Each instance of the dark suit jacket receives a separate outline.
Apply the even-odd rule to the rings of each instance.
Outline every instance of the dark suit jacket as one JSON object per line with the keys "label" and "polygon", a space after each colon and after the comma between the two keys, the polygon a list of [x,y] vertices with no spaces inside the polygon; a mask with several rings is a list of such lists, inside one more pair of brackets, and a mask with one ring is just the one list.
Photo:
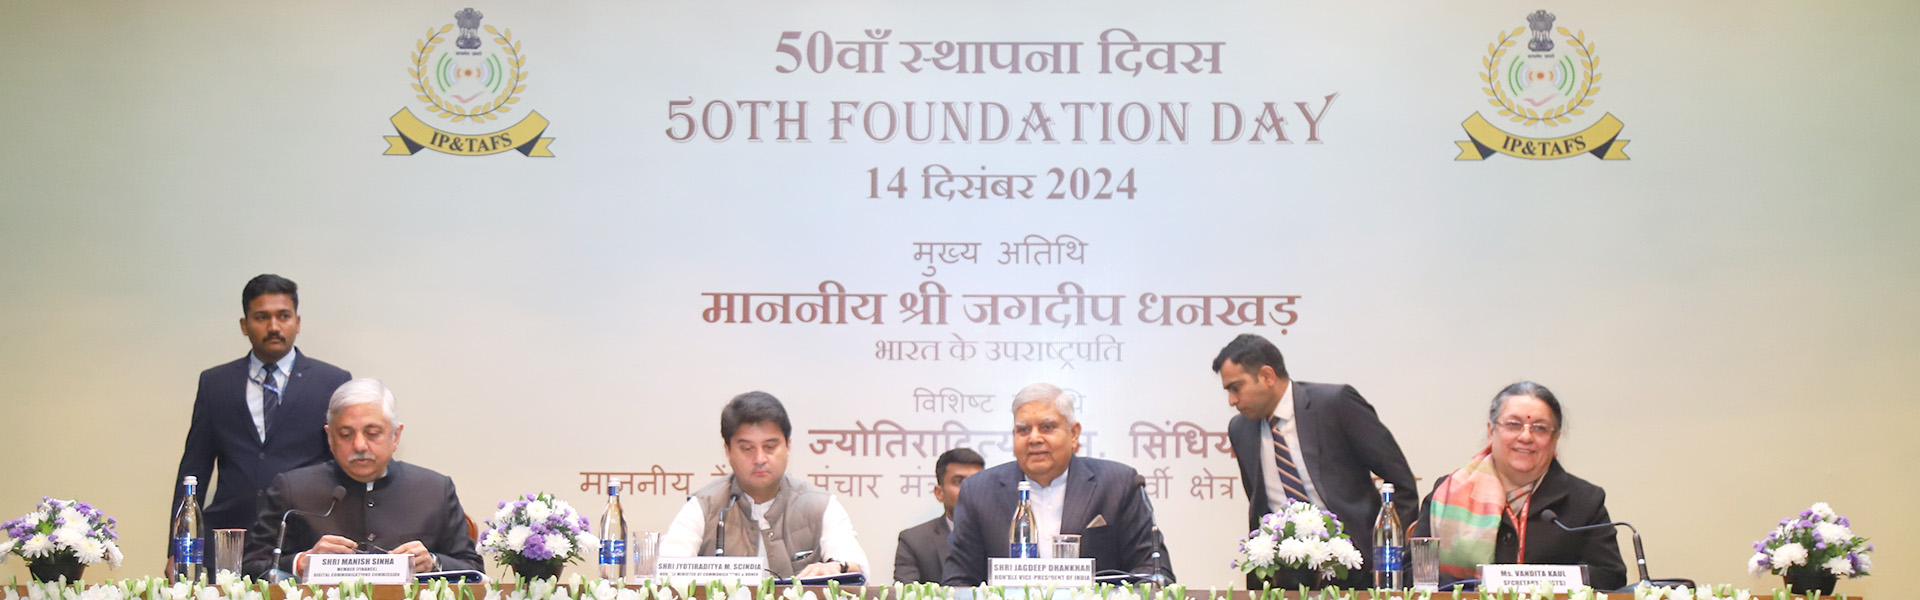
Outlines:
{"label": "dark suit jacket", "polygon": [[[1081,534],[1081,558],[1094,558],[1096,571],[1116,570],[1135,573],[1151,572],[1155,567],[1151,520],[1135,482],[1136,470],[1118,462],[1074,456],[1069,463],[1060,534]],[[943,567],[943,584],[951,586],[975,586],[988,579],[988,558],[1009,556],[1008,528],[1018,501],[1017,482],[1026,478],[1016,462],[1008,462],[985,470],[965,481],[955,510],[953,530],[949,536],[950,550]],[[1099,516],[1107,523],[1102,527],[1087,528]]]}
{"label": "dark suit jacket", "polygon": [[[352,378],[348,372],[295,350],[297,357],[282,389],[282,401],[262,444],[246,402],[246,388],[249,377],[247,357],[205,370],[201,373],[184,449],[173,484],[172,502],[165,523],[172,523],[172,510],[179,505],[182,493],[179,483],[187,475],[197,476],[205,524],[209,528],[246,528],[254,522],[259,495],[275,475],[331,459],[324,432],[326,406],[335,389]],[[210,502],[204,495],[210,486],[217,489]]]}
{"label": "dark suit jacket", "polygon": [[[1611,521],[1604,504],[1605,494],[1603,489],[1566,472],[1555,458],[1537,489],[1527,511],[1526,562],[1530,564],[1588,564],[1589,585],[1600,590],[1613,590],[1626,586],[1627,574],[1614,531],[1610,529],[1577,533],[1565,531],[1540,516],[1544,510],[1554,510],[1563,524],[1574,527]],[[1497,536],[1494,559],[1496,564],[1514,564],[1518,550],[1517,530],[1511,520],[1503,515]],[[1415,528],[1415,535],[1430,536],[1429,517],[1432,499],[1431,492],[1420,505],[1420,519]],[[1435,484],[1435,490],[1451,475],[1441,477]]]}
{"label": "dark suit jacket", "polygon": [[[1343,384],[1323,384],[1294,381],[1292,385],[1294,420],[1306,472],[1326,508],[1337,515],[1356,548],[1368,559],[1365,567],[1349,572],[1348,587],[1371,587],[1372,537],[1374,522],[1380,511],[1380,497],[1372,479],[1376,474],[1396,488],[1395,506],[1404,527],[1417,516],[1417,486],[1405,457],[1390,431],[1381,423],[1372,407],[1353,387]],[[1250,501],[1248,532],[1258,526],[1258,520],[1269,512],[1265,470],[1260,463],[1260,445],[1268,443],[1264,433],[1268,425],[1235,415],[1228,425],[1229,439],[1238,460],[1242,481]]]}
{"label": "dark suit jacket", "polygon": [[941,582],[945,559],[949,555],[948,537],[950,530],[944,515],[899,532],[893,575],[896,581],[904,583],[917,583],[922,582],[937,583]]}
{"label": "dark suit jacket", "polygon": [[328,518],[295,515],[288,520],[285,547],[279,568],[291,572],[296,554],[311,549],[322,535],[336,535],[353,540],[366,552],[372,544],[389,551],[409,541],[419,541],[438,558],[440,570],[485,569],[468,532],[466,517],[451,480],[438,472],[398,461],[390,462],[387,476],[375,482],[371,491],[365,483],[352,480],[332,461],[279,474],[265,493],[260,511],[248,532],[243,572],[259,578],[272,568],[272,551],[277,540],[280,518],[288,508],[322,514],[328,510],[335,486],[343,487],[346,494]]}

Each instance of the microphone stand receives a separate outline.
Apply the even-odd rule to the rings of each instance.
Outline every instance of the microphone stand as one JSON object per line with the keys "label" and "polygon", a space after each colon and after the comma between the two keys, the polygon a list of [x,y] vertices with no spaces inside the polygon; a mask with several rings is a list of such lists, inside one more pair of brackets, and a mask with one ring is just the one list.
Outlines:
{"label": "microphone stand", "polygon": [[725,556],[725,519],[735,506],[737,502],[738,496],[730,494],[730,498],[729,503],[717,520],[716,527],[716,556]]}
{"label": "microphone stand", "polygon": [[[1151,536],[1154,542],[1154,550],[1150,557],[1152,561],[1149,582],[1159,587],[1164,587],[1170,583],[1166,573],[1170,571],[1170,562],[1163,554],[1161,550],[1165,547],[1163,534],[1158,526],[1152,503],[1145,489],[1145,476],[1136,473],[1135,482],[1148,513],[1151,527]],[[1168,561],[1167,568],[1163,569],[1163,561]]]}
{"label": "microphone stand", "polygon": [[273,551],[272,567],[266,575],[268,582],[277,584],[285,581],[298,580],[295,575],[280,568],[280,563],[283,553],[288,521],[291,515],[298,514],[320,518],[328,518],[345,495],[345,488],[341,486],[335,486],[329,508],[323,513],[317,514],[296,509],[287,510],[280,521],[278,539]]}
{"label": "microphone stand", "polygon": [[1653,580],[1649,575],[1641,536],[1635,527],[1625,522],[1609,522],[1573,527],[1567,525],[1560,521],[1555,511],[1548,509],[1542,511],[1541,515],[1563,530],[1570,532],[1580,532],[1601,529],[1614,529],[1621,526],[1628,528],[1632,534],[1632,539],[1640,581],[1631,587],[1641,588],[1672,583],[1680,583],[1694,588],[1694,581],[1686,579]]}

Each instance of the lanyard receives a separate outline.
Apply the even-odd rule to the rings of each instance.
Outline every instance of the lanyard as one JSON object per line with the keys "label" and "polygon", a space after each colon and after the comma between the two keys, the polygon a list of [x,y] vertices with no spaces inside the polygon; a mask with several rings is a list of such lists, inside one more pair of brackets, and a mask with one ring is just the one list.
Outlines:
{"label": "lanyard", "polygon": [[[1514,522],[1514,526],[1519,539],[1515,564],[1526,564],[1525,556],[1527,539],[1527,522],[1526,515],[1530,513],[1530,505],[1534,493],[1529,493],[1527,498],[1523,503],[1518,516],[1509,505],[1503,509],[1508,517]],[[1537,484],[1533,492],[1538,492]]]}

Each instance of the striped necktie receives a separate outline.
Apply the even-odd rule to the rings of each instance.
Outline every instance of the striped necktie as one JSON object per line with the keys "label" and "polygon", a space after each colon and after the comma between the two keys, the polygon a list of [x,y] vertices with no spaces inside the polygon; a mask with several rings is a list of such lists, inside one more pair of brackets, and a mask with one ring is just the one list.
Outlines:
{"label": "striped necktie", "polygon": [[274,414],[280,404],[281,396],[280,387],[275,381],[274,374],[276,370],[273,364],[267,364],[262,367],[260,384],[262,400],[263,426],[263,431],[270,431],[274,420]]}
{"label": "striped necktie", "polygon": [[1305,486],[1293,461],[1290,448],[1282,431],[1282,425],[1286,420],[1277,416],[1270,419],[1270,430],[1280,482],[1288,498],[1295,501],[1308,502],[1309,498],[1304,491]]}

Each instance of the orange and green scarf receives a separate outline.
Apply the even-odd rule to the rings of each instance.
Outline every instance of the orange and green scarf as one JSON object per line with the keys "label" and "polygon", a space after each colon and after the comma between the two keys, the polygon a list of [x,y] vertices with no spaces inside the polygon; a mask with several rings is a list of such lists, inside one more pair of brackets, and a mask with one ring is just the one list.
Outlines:
{"label": "orange and green scarf", "polygon": [[1504,511],[1510,504],[1522,502],[1536,489],[1537,481],[1510,492],[1504,491],[1504,486],[1495,472],[1490,447],[1481,450],[1463,467],[1452,473],[1432,494],[1429,510],[1430,528],[1432,535],[1440,539],[1440,571],[1456,579],[1478,577],[1477,566],[1494,562],[1497,536]]}

